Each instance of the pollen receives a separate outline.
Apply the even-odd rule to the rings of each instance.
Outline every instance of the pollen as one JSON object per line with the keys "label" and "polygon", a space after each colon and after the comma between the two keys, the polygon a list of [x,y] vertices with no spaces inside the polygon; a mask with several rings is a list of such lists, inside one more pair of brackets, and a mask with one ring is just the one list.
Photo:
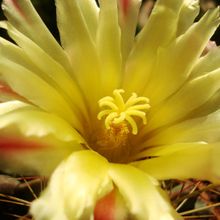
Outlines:
{"label": "pollen", "polygon": [[105,119],[104,123],[107,130],[111,130],[111,129],[123,124],[123,127],[126,123],[126,125],[131,126],[130,127],[132,134],[136,135],[138,132],[138,128],[136,120],[139,118],[141,119],[144,125],[147,124],[146,112],[150,109],[149,100],[148,98],[144,97],[138,97],[136,93],[132,93],[132,94],[129,99],[125,102],[122,96],[122,93],[124,93],[124,89],[117,89],[113,91],[113,97],[109,96],[104,97],[100,99],[98,103],[100,108],[104,110],[100,111],[97,117],[100,120]]}

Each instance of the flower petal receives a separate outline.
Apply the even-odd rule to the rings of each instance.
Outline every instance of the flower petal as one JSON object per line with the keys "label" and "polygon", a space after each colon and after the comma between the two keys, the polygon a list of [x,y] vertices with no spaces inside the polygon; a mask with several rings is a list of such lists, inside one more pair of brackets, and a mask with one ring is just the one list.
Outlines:
{"label": "flower petal", "polygon": [[110,175],[113,181],[121,194],[124,198],[126,204],[131,215],[132,219],[140,219],[138,220],[147,219],[155,219],[160,220],[164,219],[169,220],[175,220],[182,219],[175,211],[171,206],[168,198],[165,194],[160,188],[156,180],[132,166],[126,165],[112,164],[110,170]]}
{"label": "flower petal", "polygon": [[214,112],[215,111],[217,111],[220,107],[220,90],[218,90],[210,99],[198,108],[192,111],[194,112],[190,113],[189,118],[198,117],[204,116]]}
{"label": "flower petal", "polygon": [[190,75],[190,78],[195,78],[202,75],[207,74],[205,73],[210,72],[218,68],[220,68],[220,49],[219,47],[215,47],[208,53],[207,54],[207,55],[200,58],[194,67]]}
{"label": "flower petal", "polygon": [[[64,220],[71,219],[92,219],[95,205],[98,200],[113,189],[113,186],[108,176],[109,163],[105,159],[94,152],[90,151],[81,151],[73,154],[57,168],[53,174],[48,187],[41,197],[32,203],[31,212],[35,217],[36,220],[49,219],[60,219]],[[50,206],[46,205],[50,203]]]}
{"label": "flower petal", "polygon": [[5,82],[1,81],[1,78],[0,80],[0,102],[4,102],[12,100],[16,100],[27,101],[27,100],[23,98],[23,97],[19,95],[10,88]]}
{"label": "flower petal", "polygon": [[147,84],[142,82],[147,82],[150,76],[157,56],[157,52],[158,48],[168,44],[176,35],[176,31],[179,13],[183,2],[182,0],[176,0],[174,5],[173,0],[159,0],[155,5],[150,17],[147,23],[136,39],[136,43],[128,61],[126,74],[124,78],[124,87],[128,93],[135,92],[139,93],[140,92],[142,93],[146,85]]}
{"label": "flower petal", "polygon": [[193,119],[190,119],[177,124],[170,127],[166,128],[151,138],[150,138],[142,145],[152,146],[168,144],[171,144],[183,142],[193,142],[202,141],[210,143],[216,142],[220,142],[219,132],[220,134],[220,110],[217,111],[209,115]]}
{"label": "flower petal", "polygon": [[199,9],[200,9],[199,5],[199,1],[197,0],[184,0],[184,3],[181,9],[177,29],[177,36],[184,34],[185,31],[194,23],[195,19],[199,13]]}
{"label": "flower petal", "polygon": [[64,118],[72,124],[76,128],[82,131],[82,125],[79,120],[73,112],[70,106],[58,92],[52,87],[40,78],[25,68],[4,58],[1,58],[0,63],[1,70],[1,74],[3,78],[8,84],[11,88],[19,94],[46,111],[55,113]]}
{"label": "flower petal", "polygon": [[69,63],[65,54],[60,46],[56,41],[43,22],[32,5],[31,1],[17,0],[4,0],[2,6],[4,13],[11,24],[22,33],[34,41],[38,45],[55,60],[63,65],[69,70]]}
{"label": "flower petal", "polygon": [[74,151],[82,149],[81,144],[85,144],[85,142],[81,136],[65,121],[55,115],[41,111],[37,107],[17,101],[9,101],[11,102],[0,103],[0,141],[1,163],[1,169],[7,169],[21,173],[25,173],[24,169],[28,167],[38,171],[43,174],[47,174],[51,172],[58,163],[67,155]]}
{"label": "flower petal", "polygon": [[79,116],[84,109],[84,115],[87,114],[84,102],[83,103],[83,98],[78,87],[75,82],[62,66],[53,59],[46,53],[37,45],[32,41],[14,28],[8,23],[8,32],[9,34],[19,46],[18,47],[6,41],[0,39],[2,43],[0,46],[0,54],[16,63],[20,64],[39,76],[52,86],[70,102],[73,103],[74,110]]}
{"label": "flower petal", "polygon": [[[220,163],[219,159],[220,155],[220,149],[219,144],[206,144],[202,143],[192,144],[189,143],[184,145],[182,144],[170,145],[162,147],[156,148],[154,150],[154,154],[158,155],[159,157],[148,159],[133,163],[133,165],[160,180],[171,179],[185,179],[194,178],[202,180],[207,180],[220,184]],[[162,154],[160,157],[160,153]]]}
{"label": "flower petal", "polygon": [[118,13],[117,0],[99,0],[100,4],[100,11],[98,27],[97,32],[97,48],[101,65],[101,80],[103,92],[106,95],[111,93],[114,89],[119,87],[120,78],[121,74],[121,30],[120,32]]}
{"label": "flower petal", "polygon": [[57,19],[61,40],[62,45],[67,54],[72,65],[72,68],[75,76],[84,92],[85,97],[91,106],[96,106],[90,103],[98,102],[99,97],[100,77],[100,73],[97,53],[95,47],[95,43],[92,37],[83,14],[81,10],[82,4],[79,0],[68,0],[64,1],[56,0],[57,14]]}
{"label": "flower petal", "polygon": [[219,15],[219,8],[208,11],[202,18],[200,21],[191,26],[186,33],[182,35],[175,41],[167,47],[160,49],[158,57],[157,65],[152,74],[152,78],[151,79],[146,87],[144,94],[150,98],[151,104],[155,105],[160,102],[164,100],[179,89],[179,88],[187,79],[191,72],[193,67],[201,55],[208,41],[218,26],[220,22]]}
{"label": "flower petal", "polygon": [[182,119],[188,115],[191,111],[197,108],[203,104],[211,98],[219,89],[220,85],[219,86],[220,74],[220,69],[217,69],[203,76],[194,79],[190,81],[181,89],[173,96],[160,106],[155,107],[155,109],[152,108],[152,114],[151,119],[149,115],[149,125],[147,129],[153,129],[157,127],[161,127],[178,121]]}
{"label": "flower petal", "polygon": [[125,204],[124,200],[120,194],[117,189],[115,189],[99,200],[96,205],[94,212],[94,219],[97,220],[124,220],[128,218],[128,210],[125,206]]}
{"label": "flower petal", "polygon": [[99,8],[96,2],[96,0],[89,0],[91,1],[83,0],[75,0],[78,2],[79,6],[80,9],[86,23],[92,38],[93,38],[94,41],[96,37],[96,35],[98,23]]}
{"label": "flower petal", "polygon": [[141,0],[119,0],[119,18],[121,30],[121,43],[122,57],[124,62],[125,62],[133,46],[135,35],[137,24],[138,17],[139,13],[139,9],[141,4]]}

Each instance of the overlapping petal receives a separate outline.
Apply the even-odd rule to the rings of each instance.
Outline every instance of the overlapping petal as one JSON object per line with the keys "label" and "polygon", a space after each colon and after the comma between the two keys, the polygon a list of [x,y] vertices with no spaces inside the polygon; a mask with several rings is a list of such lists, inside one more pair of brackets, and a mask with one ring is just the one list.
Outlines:
{"label": "overlapping petal", "polygon": [[100,0],[100,12],[97,33],[97,50],[99,55],[99,59],[101,64],[101,84],[102,94],[106,95],[111,93],[113,89],[119,87],[121,79],[121,67],[122,63],[121,44],[121,31],[119,26],[118,9],[117,4],[118,0]]}
{"label": "overlapping petal", "polygon": [[193,68],[191,74],[190,73],[190,78],[194,78],[205,74],[214,70],[220,68],[220,49],[219,47],[215,47],[217,48],[213,48],[207,55],[201,57]]}
{"label": "overlapping petal", "polygon": [[190,119],[174,125],[170,127],[167,127],[150,138],[143,143],[142,142],[142,146],[154,146],[161,145],[178,143],[185,142],[193,142],[202,141],[210,143],[219,142],[220,140],[219,134],[220,132],[220,112],[219,110],[209,115],[197,118]]}
{"label": "overlapping petal", "polygon": [[[203,16],[201,20],[190,27],[184,35],[182,35],[174,41],[168,46],[163,48],[160,48],[158,52],[157,63],[152,73],[152,77],[145,89],[144,94],[150,98],[152,104],[156,104],[164,100],[177,91],[183,84],[187,79],[191,72],[193,67],[201,55],[208,41],[218,26],[220,22],[219,17],[219,7],[208,12]],[[190,46],[190,50],[188,49]]]}
{"label": "overlapping petal", "polygon": [[33,73],[22,66],[4,58],[2,58],[0,62],[1,72],[2,76],[12,89],[13,89],[20,95],[24,97],[36,105],[45,110],[49,112],[55,113],[60,116],[64,118],[74,125],[74,127],[82,131],[82,125],[79,120],[73,112],[70,106],[62,96],[51,86],[39,77]]}
{"label": "overlapping petal", "polygon": [[201,106],[193,111],[189,116],[193,118],[194,117],[198,117],[207,115],[213,112],[218,110],[220,107],[220,90],[218,90],[210,99]]}
{"label": "overlapping petal", "polygon": [[142,0],[118,0],[119,2],[119,22],[121,29],[121,45],[122,61],[124,65],[130,53],[132,48],[133,48],[136,30],[137,23],[141,1]]}
{"label": "overlapping petal", "polygon": [[[3,56],[8,59],[25,67],[32,72],[40,77],[58,91],[68,101],[73,104],[71,105],[74,110],[75,114],[80,115],[80,111],[84,113],[84,117],[86,117],[88,113],[87,113],[84,101],[82,95],[78,86],[75,82],[62,66],[41,49],[41,48],[28,38],[14,28],[8,23],[7,27],[9,35],[14,39],[19,46],[17,46],[3,39],[0,39],[1,46],[0,53]],[[75,94],[73,99],[72,94]]]}
{"label": "overlapping petal", "polygon": [[64,120],[55,115],[40,110],[36,107],[19,101],[11,101],[0,104],[0,141],[1,163],[1,169],[11,172],[17,172],[24,175],[26,169],[32,171],[36,171],[42,174],[49,174],[56,166],[60,161],[72,152],[83,148],[81,144],[86,144],[83,138]]}
{"label": "overlapping petal", "polygon": [[219,143],[215,144],[195,143],[191,143],[181,144],[177,144],[164,146],[147,150],[142,156],[146,155],[154,157],[152,159],[144,160],[137,162],[133,163],[133,165],[151,175],[157,179],[161,180],[168,179],[186,179],[193,178],[203,180],[208,180],[214,183],[219,184],[220,180],[220,169],[219,171],[220,163],[219,158],[220,152]]}
{"label": "overlapping petal", "polygon": [[[98,57],[97,52],[95,48],[95,43],[91,33],[84,17],[85,13],[82,13],[81,9],[84,4],[77,0],[70,0],[64,1],[56,0],[57,12],[57,19],[60,36],[62,45],[67,54],[72,65],[72,71],[82,89],[82,91],[88,101],[90,106],[94,108],[96,106],[93,104],[98,99],[100,82],[100,74]],[[87,93],[88,89],[91,92]],[[84,64],[86,60],[86,65]]]}
{"label": "overlapping petal", "polygon": [[18,100],[25,101],[27,100],[23,97],[19,95],[10,88],[5,82],[0,80],[0,102],[4,102],[12,100]]}
{"label": "overlapping petal", "polygon": [[139,220],[146,219],[170,220],[174,220],[182,219],[174,210],[169,203],[168,199],[165,194],[160,188],[156,180],[146,174],[135,168],[129,165],[125,165],[113,164],[110,170],[110,175],[114,183],[118,187],[119,191],[124,198],[132,219],[141,219]]}
{"label": "overlapping petal", "polygon": [[[142,93],[150,76],[152,75],[152,71],[155,64],[158,53],[158,48],[165,46],[175,39],[179,13],[183,2],[182,0],[175,0],[175,4],[173,0],[158,0],[153,10],[148,22],[140,33],[136,38],[136,43],[133,48],[133,50],[128,60],[126,73],[123,86],[129,93],[134,91]],[[159,79],[159,77],[156,78]]]}
{"label": "overlapping petal", "polygon": [[[91,151],[81,151],[73,154],[57,168],[52,177],[49,186],[40,199],[35,201],[32,206],[31,211],[34,215],[38,216],[38,220],[48,219],[52,220],[59,219],[65,220],[70,219],[92,219],[96,201],[108,193],[113,189],[113,185],[107,174],[109,167],[109,165],[107,161],[96,153]],[[66,190],[62,190],[64,186]],[[50,206],[46,205],[50,203]]]}
{"label": "overlapping petal", "polygon": [[[33,214],[37,214],[39,220],[44,219],[48,219],[52,220],[59,219],[93,219],[93,214],[95,205],[98,199],[108,194],[113,188],[113,183],[119,192],[115,191],[115,193],[120,193],[123,198],[125,207],[128,209],[129,215],[132,219],[160,219],[173,220],[182,219],[174,210],[170,205],[165,194],[158,186],[157,181],[143,172],[129,165],[110,164],[105,159],[94,152],[90,151],[82,151],[73,154],[57,168],[51,179],[49,186],[40,199],[36,200],[33,204],[31,211]],[[120,216],[115,216],[116,219],[120,219]],[[65,191],[62,190],[63,186],[65,186]],[[49,202],[50,206],[46,206]]]}
{"label": "overlapping petal", "polygon": [[2,6],[5,15],[12,25],[22,33],[34,41],[38,45],[47,53],[58,62],[62,64],[65,68],[70,69],[68,60],[63,50],[49,31],[46,26],[43,22],[34,8],[31,1],[18,0],[4,0]]}
{"label": "overlapping petal", "polygon": [[153,129],[174,123],[184,119],[187,115],[195,109],[198,108],[211,98],[219,89],[220,69],[217,69],[207,74],[196,78],[186,83],[186,85],[181,88],[178,92],[165,102],[160,105],[156,107],[152,110],[152,114],[149,118],[149,127],[145,129]]}
{"label": "overlapping petal", "polygon": [[197,0],[184,0],[183,6],[182,7],[180,13],[177,29],[177,36],[178,36],[185,33],[186,30],[194,23],[195,19],[199,13],[199,1]]}

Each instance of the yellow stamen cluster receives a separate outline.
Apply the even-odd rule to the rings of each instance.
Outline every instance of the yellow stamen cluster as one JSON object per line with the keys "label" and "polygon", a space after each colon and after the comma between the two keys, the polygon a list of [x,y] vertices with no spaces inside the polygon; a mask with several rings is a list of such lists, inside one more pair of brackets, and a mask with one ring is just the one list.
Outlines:
{"label": "yellow stamen cluster", "polygon": [[99,107],[104,109],[98,115],[97,117],[100,121],[104,116],[105,118],[105,126],[108,130],[115,126],[125,122],[126,121],[131,126],[132,130],[132,134],[136,135],[138,133],[138,129],[137,124],[134,119],[135,116],[141,118],[144,124],[148,123],[147,122],[146,116],[146,112],[150,107],[149,103],[149,99],[145,97],[138,97],[136,93],[132,93],[131,97],[125,102],[121,94],[124,93],[124,89],[117,89],[113,91],[114,98],[110,96],[103,97],[103,98],[99,100]]}

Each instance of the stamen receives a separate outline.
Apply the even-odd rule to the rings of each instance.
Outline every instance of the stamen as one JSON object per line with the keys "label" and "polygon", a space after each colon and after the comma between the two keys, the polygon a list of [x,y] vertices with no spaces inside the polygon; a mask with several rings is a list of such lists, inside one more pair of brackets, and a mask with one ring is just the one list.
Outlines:
{"label": "stamen", "polygon": [[149,99],[145,97],[138,97],[136,93],[132,93],[131,97],[130,97],[125,103],[121,93],[125,93],[123,89],[117,89],[113,91],[114,98],[109,96],[107,96],[99,100],[99,108],[105,108],[101,111],[100,111],[97,117],[100,121],[104,116],[105,118],[105,125],[106,129],[110,129],[110,128],[123,123],[124,124],[129,124],[132,130],[132,134],[136,135],[138,133],[138,129],[137,124],[133,117],[138,117],[142,119],[144,125],[145,124],[147,123],[146,115],[146,111],[149,110],[150,106],[149,103]]}

